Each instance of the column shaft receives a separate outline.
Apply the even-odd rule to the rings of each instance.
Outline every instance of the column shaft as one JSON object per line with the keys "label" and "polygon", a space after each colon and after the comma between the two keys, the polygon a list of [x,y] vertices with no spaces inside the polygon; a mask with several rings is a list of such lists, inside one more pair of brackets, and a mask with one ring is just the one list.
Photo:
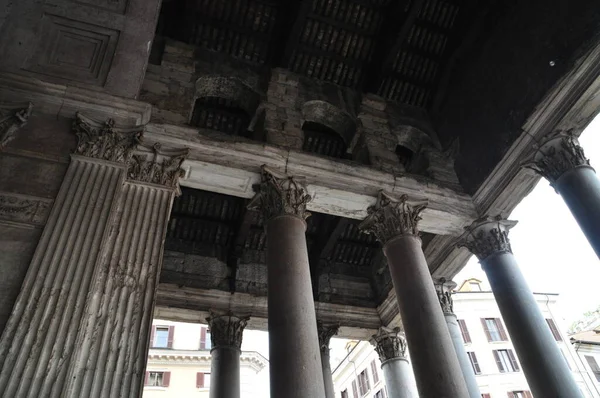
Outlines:
{"label": "column shaft", "polygon": [[325,398],[335,398],[334,386],[331,368],[330,361],[330,357],[329,348],[325,349],[325,350],[321,349],[321,354],[322,372],[324,381],[325,393]]}
{"label": "column shaft", "polygon": [[481,261],[483,269],[486,273],[496,300],[529,385],[534,396],[539,397],[551,397],[570,398],[583,397],[549,329],[534,297],[517,265],[511,252],[495,253]]}
{"label": "column shaft", "polygon": [[556,180],[553,185],[556,190],[560,194],[572,213],[598,257],[600,257],[600,180],[595,172],[591,167],[582,166],[567,171]]}
{"label": "column shaft", "polygon": [[280,215],[272,218],[266,222],[268,281],[268,311],[271,396],[291,398],[324,397],[324,385],[317,330],[305,233],[306,225],[302,219],[294,215]]}
{"label": "column shaft", "polygon": [[421,246],[421,240],[413,235],[399,235],[387,241],[384,247],[384,252],[387,257],[410,352],[420,397],[425,398],[462,398],[470,396],[454,349]]}
{"label": "column shaft", "polygon": [[481,393],[478,386],[474,371],[465,349],[461,331],[455,314],[449,313],[445,313],[444,315],[449,332],[454,346],[459,363],[469,391],[469,396],[472,398],[481,398]]}
{"label": "column shaft", "polygon": [[240,350],[234,347],[221,346],[214,348],[211,352],[211,375],[210,398],[239,398],[241,393],[240,390]]}
{"label": "column shaft", "polygon": [[418,398],[419,396],[413,371],[407,359],[401,358],[395,358],[387,361],[381,365],[388,394],[389,397],[400,398]]}

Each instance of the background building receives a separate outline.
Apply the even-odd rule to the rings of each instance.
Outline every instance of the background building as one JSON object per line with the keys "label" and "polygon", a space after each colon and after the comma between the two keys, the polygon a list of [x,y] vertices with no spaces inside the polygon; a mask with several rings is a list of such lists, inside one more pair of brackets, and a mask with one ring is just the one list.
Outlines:
{"label": "background building", "polygon": [[[211,344],[210,333],[206,325],[155,320],[153,324],[143,394],[143,398],[176,398],[191,396],[201,398],[209,396],[211,369]],[[241,398],[264,398],[263,386],[268,383],[268,362],[266,358],[256,351],[242,351],[240,359],[241,369]]]}
{"label": "background building", "polygon": [[[483,398],[527,398],[532,396],[517,356],[507,332],[492,292],[485,289],[480,280],[470,279],[464,282],[453,295],[455,313],[458,319],[466,350],[474,370]],[[338,364],[332,364],[336,396],[344,398],[385,397],[385,391],[380,360],[370,343],[366,341],[346,345],[350,353]],[[591,358],[585,365],[577,354],[577,347],[570,344],[565,325],[558,315],[556,294],[534,293],[535,297],[550,329],[580,389],[586,397],[600,397],[597,386],[594,382],[600,380],[600,369],[594,367]],[[593,357],[600,365],[600,332],[592,335],[588,332],[589,339],[595,338],[595,344],[580,342],[579,355]],[[594,379],[593,369],[595,369],[598,379]]]}
{"label": "background building", "polygon": [[592,375],[592,382],[595,389],[596,393],[600,395],[600,320],[598,320],[595,326],[589,330],[580,332],[572,335],[571,340],[574,350],[577,354],[582,368],[586,368],[588,372]]}

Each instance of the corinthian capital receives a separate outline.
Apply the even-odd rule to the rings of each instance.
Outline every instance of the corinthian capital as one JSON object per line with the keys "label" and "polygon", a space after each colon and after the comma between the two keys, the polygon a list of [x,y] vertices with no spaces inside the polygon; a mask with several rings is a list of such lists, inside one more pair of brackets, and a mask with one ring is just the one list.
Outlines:
{"label": "corinthian capital", "polygon": [[99,122],[86,117],[78,112],[73,125],[73,130],[78,139],[78,143],[75,152],[78,155],[114,162],[125,163],[131,159],[132,153],[139,142],[143,133],[144,126],[122,127],[117,127],[113,119],[109,119],[105,122]]}
{"label": "corinthian capital", "polygon": [[189,151],[187,148],[163,148],[160,143],[156,143],[151,146],[143,144],[138,145],[128,164],[128,178],[136,181],[162,185],[171,188],[178,189],[179,178],[185,175],[181,165],[187,156]]}
{"label": "corinthian capital", "polygon": [[210,316],[206,319],[208,323],[210,331],[212,347],[214,348],[221,347],[233,347],[239,349],[241,349],[244,328],[246,327],[249,317],[239,317],[235,316],[230,313],[226,314],[218,314],[211,311]]}
{"label": "corinthian capital", "polygon": [[373,335],[370,341],[378,354],[382,364],[393,359],[405,359],[407,346],[405,336],[401,329],[397,327],[393,329],[385,327],[381,327],[377,334]]}
{"label": "corinthian capital", "polygon": [[339,325],[326,325],[320,322],[317,322],[317,326],[319,342],[320,347],[321,351],[329,350],[329,343],[331,338],[338,333]]}
{"label": "corinthian capital", "polygon": [[8,144],[8,143],[14,139],[17,131],[26,124],[31,114],[33,107],[32,103],[26,103],[22,104],[0,104],[0,151],[4,149]]}
{"label": "corinthian capital", "polygon": [[485,217],[477,220],[470,226],[466,228],[467,232],[463,236],[458,245],[460,247],[465,247],[475,255],[481,261],[494,254],[501,253],[512,253],[512,251],[508,237],[508,231],[518,222],[503,219],[499,216],[495,217]]}
{"label": "corinthian capital", "polygon": [[380,191],[375,205],[368,208],[368,215],[363,222],[359,225],[359,229],[368,234],[374,234],[379,241],[384,244],[389,240],[397,236],[404,235],[418,235],[418,221],[421,219],[420,214],[427,206],[427,201],[413,202],[409,201],[407,196],[403,195],[397,199],[393,198],[384,192]]}
{"label": "corinthian capital", "polygon": [[441,278],[434,280],[434,284],[438,298],[442,309],[445,314],[453,314],[453,306],[452,291],[456,288],[457,284],[452,281],[448,281],[444,278]]}
{"label": "corinthian capital", "polygon": [[585,157],[583,149],[579,144],[577,137],[570,131],[559,131],[546,137],[542,143],[536,147],[536,150],[529,162],[524,164],[524,166],[532,169],[544,177],[553,185],[565,172],[578,167],[590,167],[589,160]]}
{"label": "corinthian capital", "polygon": [[270,170],[263,166],[261,169],[261,181],[257,193],[248,206],[247,208],[262,211],[266,221],[274,217],[282,215],[294,215],[304,220],[311,215],[307,212],[306,207],[311,198],[307,193],[303,184],[298,178],[278,174]]}

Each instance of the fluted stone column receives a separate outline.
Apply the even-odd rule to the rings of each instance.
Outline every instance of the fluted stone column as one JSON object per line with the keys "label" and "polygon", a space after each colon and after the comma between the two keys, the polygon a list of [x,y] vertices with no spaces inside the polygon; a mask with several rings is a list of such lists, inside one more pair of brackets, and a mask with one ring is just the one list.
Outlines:
{"label": "fluted stone column", "polygon": [[332,337],[337,334],[339,327],[338,325],[326,325],[318,321],[317,326],[321,358],[322,368],[325,390],[325,398],[335,398],[334,385],[332,375],[330,360],[330,353],[329,344]]}
{"label": "fluted stone column", "polygon": [[479,389],[473,368],[465,349],[461,331],[458,322],[457,317],[453,311],[453,306],[452,291],[456,288],[457,284],[452,281],[446,281],[443,277],[434,281],[439,300],[446,322],[465,380],[471,398],[481,398],[481,393]]}
{"label": "fluted stone column", "polygon": [[264,218],[267,237],[268,301],[268,318],[271,396],[291,398],[323,397],[325,392],[321,363],[315,309],[313,298],[305,232],[306,228],[305,220],[309,215],[305,207],[310,199],[300,181],[291,177],[279,175],[263,168],[259,192],[248,207],[261,210]]}
{"label": "fluted stone column", "polygon": [[211,375],[210,398],[240,398],[240,359],[243,331],[247,323],[248,317],[242,318],[229,314],[221,315],[211,312],[211,316],[207,319],[210,329],[212,346],[211,353]]}
{"label": "fluted stone column", "polygon": [[185,151],[165,151],[157,147],[145,148],[139,145],[143,127],[117,128],[112,121],[99,123],[78,115],[74,126],[79,142],[31,263],[23,286],[0,342],[0,393],[2,397],[140,397],[155,295],[162,258],[162,251],[167,222]]}
{"label": "fluted stone column", "polygon": [[575,136],[567,132],[560,131],[547,137],[537,149],[531,162],[525,165],[534,170],[547,179],[564,200],[596,253],[600,258],[600,180],[591,166]]}
{"label": "fluted stone column", "polygon": [[508,237],[508,231],[517,222],[487,217],[476,221],[469,227],[460,245],[467,247],[480,261],[490,283],[493,293],[534,397],[558,397],[570,398],[583,397],[554,339],[534,297],[525,280],[513,256]]}
{"label": "fluted stone column", "polygon": [[423,202],[408,202],[406,195],[397,200],[381,192],[376,205],[368,209],[369,215],[358,228],[368,233],[373,233],[383,245],[384,253],[387,259],[411,356],[420,397],[425,398],[465,398],[469,396],[467,388],[443,314],[438,301],[437,296],[421,245],[421,241],[418,235],[417,225],[420,213],[427,205]]}
{"label": "fluted stone column", "polygon": [[373,335],[370,341],[374,347],[379,356],[386,386],[389,398],[418,398],[419,396],[413,371],[407,358],[406,353],[406,340],[400,328],[393,329],[382,327],[377,334]]}

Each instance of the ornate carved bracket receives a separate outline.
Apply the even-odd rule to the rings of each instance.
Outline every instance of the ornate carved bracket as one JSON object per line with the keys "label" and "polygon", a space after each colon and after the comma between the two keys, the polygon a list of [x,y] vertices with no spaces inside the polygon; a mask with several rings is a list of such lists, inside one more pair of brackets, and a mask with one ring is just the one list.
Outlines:
{"label": "ornate carved bracket", "polygon": [[452,281],[448,281],[444,278],[439,278],[441,279],[434,280],[434,283],[440,304],[442,309],[445,314],[453,314],[453,306],[452,291],[456,288],[457,284]]}
{"label": "ornate carved bracket", "polygon": [[224,347],[234,347],[238,349],[241,349],[244,328],[245,328],[250,317],[237,317],[230,313],[226,314],[218,314],[211,311],[210,316],[206,319],[210,329],[212,346],[213,348]]}
{"label": "ornate carved bracket", "polygon": [[306,209],[307,204],[311,201],[311,196],[306,193],[306,189],[303,183],[297,178],[278,174],[270,170],[263,166],[261,169],[261,177],[262,181],[258,187],[258,192],[249,204],[248,209],[262,211],[266,221],[274,217],[282,215],[294,215],[304,220],[311,215]]}
{"label": "ornate carved bracket", "polygon": [[74,154],[113,162],[126,163],[130,160],[134,149],[139,144],[145,126],[123,127],[116,127],[114,120],[110,119],[103,123],[90,119],[77,112],[73,126],[73,130],[78,138],[78,143]]}
{"label": "ornate carved bracket", "polygon": [[319,343],[321,351],[324,351],[329,349],[330,340],[333,336],[337,334],[339,329],[339,325],[325,325],[319,321],[317,324],[318,335],[319,339]]}
{"label": "ornate carved bracket", "polygon": [[162,185],[171,188],[178,189],[178,183],[180,178],[184,176],[184,171],[181,167],[181,165],[189,153],[189,149],[185,148],[163,148],[160,143],[156,143],[151,146],[143,144],[138,145],[129,162],[128,169],[128,178],[136,181]]}
{"label": "ornate carved bracket", "polygon": [[0,151],[4,149],[15,137],[17,131],[26,124],[32,112],[33,104],[29,103],[22,104],[0,104]]}
{"label": "ornate carved bracket", "polygon": [[481,261],[494,254],[501,253],[512,253],[510,242],[508,238],[508,231],[518,222],[503,219],[499,216],[494,217],[484,217],[477,220],[470,226],[466,228],[467,232],[463,236],[458,244],[458,247],[465,247],[474,254]]}
{"label": "ornate carved bracket", "polygon": [[536,146],[536,150],[531,160],[522,166],[532,169],[547,179],[552,185],[567,171],[578,167],[585,166],[590,167],[589,161],[585,156],[584,152],[572,130],[567,131],[559,131],[549,135],[541,144]]}
{"label": "ornate carved bracket", "polygon": [[427,201],[409,201],[407,196],[403,195],[398,199],[393,198],[384,192],[380,191],[375,205],[368,208],[368,215],[363,222],[359,225],[359,229],[368,234],[374,234],[379,241],[384,244],[391,239],[397,236],[404,235],[418,235],[418,221],[421,220],[420,213],[427,207]]}
{"label": "ornate carved bracket", "polygon": [[405,359],[407,346],[404,334],[399,327],[392,329],[385,327],[381,327],[377,334],[373,335],[370,341],[374,347],[379,356],[380,360],[383,364],[387,361],[394,359]]}

